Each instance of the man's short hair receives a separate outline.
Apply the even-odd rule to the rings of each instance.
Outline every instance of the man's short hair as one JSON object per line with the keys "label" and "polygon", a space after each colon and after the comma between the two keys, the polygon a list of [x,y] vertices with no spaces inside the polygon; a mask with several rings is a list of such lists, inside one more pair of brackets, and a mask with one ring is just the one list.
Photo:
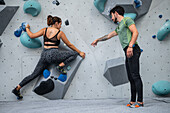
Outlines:
{"label": "man's short hair", "polygon": [[122,15],[123,17],[125,10],[124,12],[124,8],[120,6],[115,6],[114,8],[110,10],[110,16],[111,14],[111,13],[115,13],[115,11],[120,15]]}

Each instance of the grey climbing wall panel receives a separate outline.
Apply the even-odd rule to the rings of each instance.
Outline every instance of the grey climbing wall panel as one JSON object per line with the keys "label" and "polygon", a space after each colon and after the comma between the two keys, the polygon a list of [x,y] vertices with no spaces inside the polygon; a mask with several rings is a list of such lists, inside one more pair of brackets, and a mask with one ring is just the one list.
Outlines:
{"label": "grey climbing wall panel", "polygon": [[[81,59],[79,55],[74,61],[69,64],[69,65],[71,68],[67,73],[67,80],[64,82],[58,81],[60,80],[57,80],[53,79],[59,76],[59,74],[56,69],[56,65],[52,65],[50,70],[51,72],[50,76],[47,79],[50,79],[52,75],[53,76],[55,77],[52,79],[54,83],[54,89],[50,92],[46,94],[42,95],[43,96],[47,98],[48,99],[54,100],[57,99],[63,99],[73,79],[76,73],[78,68],[79,68],[80,64],[81,64],[82,58]],[[36,88],[42,81],[46,81],[47,80],[42,76],[38,79],[37,83],[34,88]]]}
{"label": "grey climbing wall panel", "polygon": [[19,7],[20,6],[8,6],[4,8],[0,13],[0,18],[1,16],[0,21],[0,36],[1,36],[3,32],[9,23],[12,18],[15,14]]}
{"label": "grey climbing wall panel", "polygon": [[121,85],[127,83],[128,83],[127,73],[126,71],[125,62],[123,57],[119,57],[121,58],[117,58],[106,61],[104,73],[104,77],[114,86]]}
{"label": "grey climbing wall panel", "polygon": [[142,5],[138,8],[135,7],[135,5],[134,0],[107,0],[105,4],[105,7],[103,12],[102,13],[104,16],[110,20],[111,20],[110,15],[110,10],[117,5],[118,5],[122,6],[125,10],[125,13],[135,13],[137,14],[137,18],[136,19],[140,18],[142,16],[148,12],[151,4],[152,2],[152,0],[140,0],[142,1]]}
{"label": "grey climbing wall panel", "polygon": [[[21,0],[5,0],[6,6],[20,6],[16,13],[7,26],[0,38],[2,40],[3,44],[0,49],[0,70],[1,74],[0,85],[0,101],[16,101],[15,96],[11,94],[11,90],[25,77],[30,74],[34,69],[39,59],[42,49],[43,48],[34,49],[30,49],[25,47],[20,43],[19,38],[14,37],[13,31],[20,26],[22,22],[28,22],[31,27],[31,31],[35,33],[42,28],[47,27],[46,20],[48,14],[54,15],[61,17],[63,22],[61,30],[65,33],[68,38],[77,48],[86,53],[86,58],[82,62],[75,75],[63,99],[89,99],[112,98],[130,98],[130,87],[129,83],[117,86],[113,86],[103,75],[106,61],[112,59],[120,57],[124,57],[124,52],[121,47],[118,37],[115,37],[107,41],[98,43],[98,44],[95,48],[90,45],[95,39],[109,33],[114,30],[117,26],[112,22],[107,19],[102,15],[99,12],[94,5],[92,0],[70,0],[61,0],[59,6],[51,3],[55,0],[39,0],[42,7],[42,12],[36,18],[29,15],[25,14],[22,8],[25,2]],[[170,46],[170,35],[167,36],[164,41],[158,41],[157,39],[153,39],[151,35],[156,35],[161,26],[165,23],[166,19],[170,18],[169,0],[152,0],[148,13],[135,21],[137,28],[139,32],[138,42],[140,46],[143,51],[140,58],[140,67],[141,77],[143,81],[144,93],[144,97],[154,98],[155,96],[152,92],[151,88],[152,84],[160,80],[165,80],[170,81]],[[32,91],[36,83],[38,78],[33,81],[22,89],[21,91],[24,97],[24,101],[46,100],[47,99],[36,94]],[[67,26],[64,25],[64,21],[68,19],[70,24]],[[161,13],[163,16],[162,18],[158,18]],[[43,41],[41,36],[39,40]]]}
{"label": "grey climbing wall panel", "polygon": [[[49,70],[50,70],[51,74],[50,75],[47,79],[50,79],[52,75],[54,77],[52,80],[53,80],[54,84],[54,89],[50,92],[46,94],[42,95],[43,96],[47,98],[48,99],[54,100],[55,99],[63,99],[73,79],[83,59],[79,56],[65,67],[70,66],[71,68],[71,69],[67,71],[67,80],[64,82],[58,81],[60,80],[55,80],[54,78],[56,78],[57,76],[57,79],[60,73],[56,70],[56,65],[52,65]],[[64,42],[63,44],[62,40],[59,46],[59,51],[73,51],[71,50],[66,46],[64,46]],[[37,82],[34,88],[34,89],[38,86],[39,86],[42,81],[46,81],[47,80],[42,76],[41,75]],[[67,70],[66,68],[64,69]]]}

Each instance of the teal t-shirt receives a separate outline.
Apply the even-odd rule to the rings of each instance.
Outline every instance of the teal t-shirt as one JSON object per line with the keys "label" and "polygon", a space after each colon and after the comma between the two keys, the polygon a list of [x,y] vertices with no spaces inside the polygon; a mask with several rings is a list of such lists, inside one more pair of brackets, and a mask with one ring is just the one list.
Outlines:
{"label": "teal t-shirt", "polygon": [[[121,45],[123,49],[127,46],[128,46],[130,42],[132,37],[132,33],[129,28],[130,25],[135,24],[133,20],[129,17],[124,17],[121,22],[120,22],[118,26],[115,30],[116,33],[118,34]],[[138,42],[134,43],[137,44],[137,43]]]}

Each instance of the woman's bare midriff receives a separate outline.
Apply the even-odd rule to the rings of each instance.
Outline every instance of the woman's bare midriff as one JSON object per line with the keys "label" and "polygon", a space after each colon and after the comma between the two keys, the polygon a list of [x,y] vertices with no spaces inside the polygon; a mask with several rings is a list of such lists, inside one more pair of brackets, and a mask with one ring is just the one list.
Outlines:
{"label": "woman's bare midriff", "polygon": [[48,49],[53,48],[58,48],[58,46],[44,46],[44,48]]}
{"label": "woman's bare midriff", "polygon": [[[48,49],[51,48],[58,48],[58,46],[45,46],[44,44],[44,48]],[[45,42],[45,44],[55,44],[50,42],[49,42]]]}

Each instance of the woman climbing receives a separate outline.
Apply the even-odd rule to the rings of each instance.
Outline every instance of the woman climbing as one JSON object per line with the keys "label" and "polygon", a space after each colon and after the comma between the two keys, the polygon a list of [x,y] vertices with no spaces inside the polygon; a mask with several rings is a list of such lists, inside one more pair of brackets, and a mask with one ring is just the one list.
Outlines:
{"label": "woman climbing", "polygon": [[[66,74],[66,72],[63,67],[67,64],[72,61],[76,58],[78,54],[83,58],[85,58],[85,53],[76,48],[72,43],[70,43],[63,31],[60,31],[62,20],[58,17],[52,17],[50,14],[47,18],[47,25],[51,27],[44,28],[39,31],[35,33],[32,33],[29,28],[30,28],[29,23],[26,27],[27,34],[28,34],[31,39],[39,37],[43,35],[44,41],[44,48],[41,54],[41,56],[38,63],[35,68],[32,74],[24,78],[12,91],[17,97],[18,99],[22,99],[23,98],[20,93],[20,89],[28,83],[37,77],[40,76],[47,67],[52,64],[60,64],[57,66],[57,70],[61,73]],[[60,42],[60,39],[70,48],[74,51],[58,51],[59,46]]]}

